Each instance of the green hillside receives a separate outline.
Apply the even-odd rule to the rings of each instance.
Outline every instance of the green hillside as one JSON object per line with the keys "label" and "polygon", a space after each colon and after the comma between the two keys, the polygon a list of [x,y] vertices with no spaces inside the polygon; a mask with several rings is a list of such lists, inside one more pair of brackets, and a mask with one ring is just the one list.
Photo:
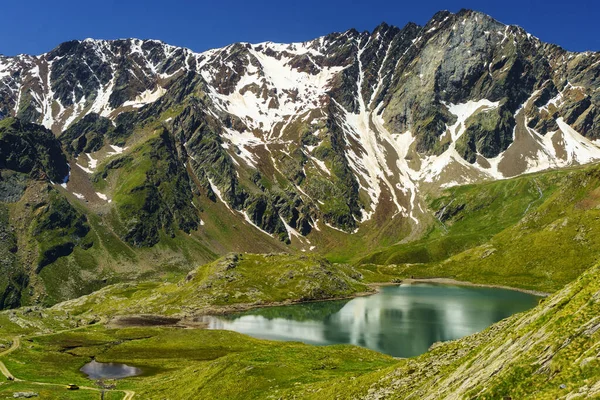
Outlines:
{"label": "green hillside", "polygon": [[503,181],[458,187],[444,191],[441,196],[431,200],[431,207],[437,218],[437,223],[423,239],[411,243],[395,245],[362,258],[358,261],[359,268],[408,277],[446,277],[478,283],[501,285],[552,292],[559,289],[598,261],[600,253],[600,191],[600,166],[592,165],[574,169],[539,173]]}

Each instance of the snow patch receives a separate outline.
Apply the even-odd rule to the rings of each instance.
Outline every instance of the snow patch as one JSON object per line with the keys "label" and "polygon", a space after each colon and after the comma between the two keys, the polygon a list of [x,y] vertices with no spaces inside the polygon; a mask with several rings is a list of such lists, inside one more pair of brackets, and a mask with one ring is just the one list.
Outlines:
{"label": "snow patch", "polygon": [[442,103],[448,107],[449,112],[457,117],[457,122],[449,128],[452,136],[452,140],[455,141],[464,133],[466,120],[479,110],[481,112],[497,108],[499,106],[499,102],[492,102],[486,99],[482,99],[477,101],[469,101],[465,103],[458,104],[446,103]]}
{"label": "snow patch", "polygon": [[343,233],[347,234],[349,233],[341,229],[331,225],[329,223],[325,222],[324,223],[325,225],[330,228]]}
{"label": "snow patch", "polygon": [[299,232],[287,224],[283,217],[279,216],[281,218],[280,219],[284,225],[288,235],[288,237],[291,241],[293,235],[294,236],[300,240],[304,238],[303,237]]}
{"label": "snow patch", "polygon": [[96,195],[101,199],[105,201],[108,201],[109,200],[107,196],[106,195],[99,192],[96,192]]}
{"label": "snow patch", "polygon": [[147,90],[143,92],[134,99],[136,100],[130,100],[123,103],[122,107],[130,106],[135,108],[139,108],[147,104],[152,103],[159,99],[167,91],[163,88],[159,86],[151,92],[151,90]]}
{"label": "snow patch", "polygon": [[[237,147],[238,151],[236,154],[246,162],[250,167],[256,168],[257,159],[256,159],[254,154],[247,149],[257,146],[264,145],[264,142],[260,139],[254,136],[251,132],[245,131],[241,133],[231,129],[224,127],[222,137],[230,141],[233,145]],[[224,146],[223,146],[225,148],[229,148]]]}
{"label": "snow patch", "polygon": [[88,158],[88,165],[90,169],[94,170],[97,166],[97,164],[98,160],[94,159],[91,155],[90,153],[85,153]]}
{"label": "snow patch", "polygon": [[89,174],[93,174],[94,172],[94,171],[81,165],[82,164],[77,163],[76,165],[84,171]]}
{"label": "snow patch", "polygon": [[110,152],[109,155],[116,155],[121,154],[128,148],[126,147],[121,147],[114,145],[109,145],[113,150],[113,152]]}
{"label": "snow patch", "polygon": [[563,133],[564,142],[569,164],[575,163],[584,164],[600,159],[600,148],[598,147],[591,141],[580,134],[564,121],[562,117],[556,120],[557,123],[560,129]]}
{"label": "snow patch", "polygon": [[247,222],[254,227],[263,233],[269,236],[271,236],[272,235],[262,229],[253,222],[248,215],[246,211],[242,211],[244,212],[240,212],[243,216],[246,221]]}
{"label": "snow patch", "polygon": [[207,179],[212,190],[216,195],[221,202],[223,203],[231,210],[228,203],[227,203],[223,197],[221,192],[217,185],[216,186],[210,178],[207,178]]}
{"label": "snow patch", "polygon": [[108,117],[112,112],[113,110],[109,103],[110,96],[113,92],[116,80],[116,76],[114,75],[107,85],[100,85],[93,103],[88,113],[96,113],[104,117]]}
{"label": "snow patch", "polygon": [[324,162],[320,160],[315,157],[309,156],[309,157],[314,164],[316,165],[324,172],[329,176],[331,176],[331,173]]}

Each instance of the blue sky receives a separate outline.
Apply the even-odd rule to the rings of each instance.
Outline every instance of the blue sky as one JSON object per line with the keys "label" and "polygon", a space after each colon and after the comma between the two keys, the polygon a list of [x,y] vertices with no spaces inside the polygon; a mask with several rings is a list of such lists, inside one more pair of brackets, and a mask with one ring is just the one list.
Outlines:
{"label": "blue sky", "polygon": [[505,0],[501,2],[441,0],[384,1],[380,0],[304,0],[300,2],[287,0],[249,1],[123,0],[86,1],[78,0],[39,0],[17,1],[4,1],[1,10],[3,17],[0,26],[0,54],[13,55],[21,53],[40,54],[67,40],[88,38],[111,39],[130,37],[160,39],[170,44],[187,47],[195,51],[202,51],[239,41],[258,42],[270,40],[277,42],[303,41],[336,31],[344,31],[353,27],[360,31],[371,30],[383,21],[400,27],[411,21],[424,25],[436,11],[445,9],[455,12],[465,7],[484,12],[505,23],[517,24],[544,41],[558,44],[569,50],[578,51],[591,50],[600,51],[600,3],[596,0],[544,0]]}

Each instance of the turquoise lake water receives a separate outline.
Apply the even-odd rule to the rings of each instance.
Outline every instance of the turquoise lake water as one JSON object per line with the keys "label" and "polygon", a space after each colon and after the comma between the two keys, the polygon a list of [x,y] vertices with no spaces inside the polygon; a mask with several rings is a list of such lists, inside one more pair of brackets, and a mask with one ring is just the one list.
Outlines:
{"label": "turquoise lake water", "polygon": [[210,329],[225,329],[235,331],[259,338],[275,340],[298,341],[316,345],[353,344],[398,357],[411,357],[424,353],[435,342],[457,339],[482,330],[494,323],[514,314],[534,307],[539,302],[539,297],[515,291],[503,289],[419,283],[415,284],[383,287],[378,294],[346,300],[317,302],[277,307],[266,307],[223,317],[212,317],[208,319]]}

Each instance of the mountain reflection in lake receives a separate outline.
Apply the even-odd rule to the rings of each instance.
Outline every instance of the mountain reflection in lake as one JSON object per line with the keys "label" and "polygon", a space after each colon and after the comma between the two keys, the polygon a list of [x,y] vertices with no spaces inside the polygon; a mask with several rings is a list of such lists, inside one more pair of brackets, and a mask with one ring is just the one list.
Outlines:
{"label": "mountain reflection in lake", "polygon": [[492,324],[513,314],[530,309],[537,304],[538,298],[532,295],[504,289],[424,284],[416,284],[384,287],[379,293],[366,297],[361,297],[350,300],[318,302],[278,307],[269,307],[223,317],[208,317],[209,329],[227,329],[264,339],[298,341],[318,345],[339,344],[352,344],[368,348],[397,357],[411,357],[424,353],[434,342],[452,340],[480,331]]}

